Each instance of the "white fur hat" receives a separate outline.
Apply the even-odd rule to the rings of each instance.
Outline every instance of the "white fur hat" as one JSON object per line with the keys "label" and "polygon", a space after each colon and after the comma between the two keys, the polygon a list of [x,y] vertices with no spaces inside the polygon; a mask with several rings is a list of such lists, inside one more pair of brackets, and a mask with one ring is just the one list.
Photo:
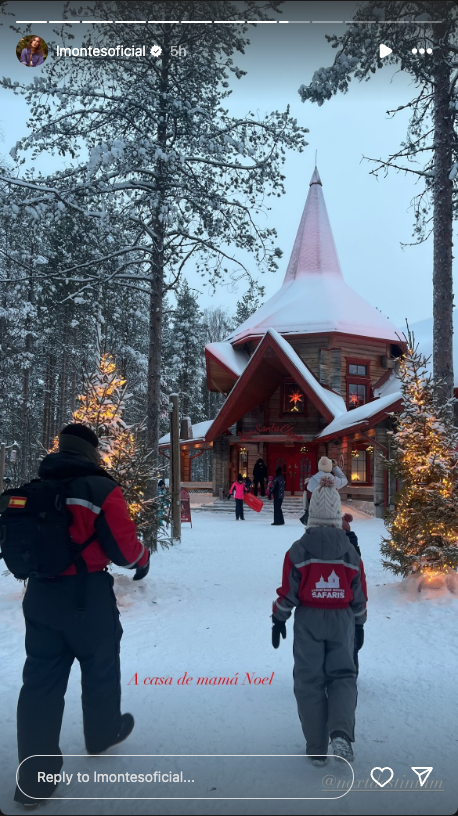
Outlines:
{"label": "white fur hat", "polygon": [[308,527],[327,526],[332,526],[338,528],[342,528],[342,515],[340,495],[335,487],[334,488],[332,477],[322,475],[319,486],[314,490],[310,501],[309,512]]}
{"label": "white fur hat", "polygon": [[319,461],[318,464],[318,470],[323,472],[326,473],[331,473],[333,467],[332,462],[328,457],[322,456]]}

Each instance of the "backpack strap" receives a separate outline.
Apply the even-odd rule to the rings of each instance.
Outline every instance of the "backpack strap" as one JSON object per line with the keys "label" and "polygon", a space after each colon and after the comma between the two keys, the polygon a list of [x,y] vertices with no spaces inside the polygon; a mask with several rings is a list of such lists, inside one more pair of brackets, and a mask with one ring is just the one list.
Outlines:
{"label": "backpack strap", "polygon": [[[95,530],[87,540],[79,544],[72,541],[69,546],[72,556],[72,561],[76,570],[76,609],[78,617],[84,615],[86,604],[86,587],[88,571],[87,563],[82,556],[83,551],[97,538],[97,531]],[[63,479],[67,488],[74,479]],[[92,500],[92,495],[90,487],[88,485],[90,494]]]}

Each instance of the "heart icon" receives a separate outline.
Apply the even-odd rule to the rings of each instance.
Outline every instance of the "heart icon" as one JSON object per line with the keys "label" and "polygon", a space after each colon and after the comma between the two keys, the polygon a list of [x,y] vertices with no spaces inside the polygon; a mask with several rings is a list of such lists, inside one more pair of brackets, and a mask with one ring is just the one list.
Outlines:
{"label": "heart icon", "polygon": [[[382,768],[377,766],[372,769],[370,774],[373,781],[382,788],[386,786],[392,779],[394,774],[392,768],[387,767]],[[383,782],[380,781],[380,776],[386,771],[390,772],[388,778]],[[378,780],[374,775],[374,771],[378,771],[380,772]]]}

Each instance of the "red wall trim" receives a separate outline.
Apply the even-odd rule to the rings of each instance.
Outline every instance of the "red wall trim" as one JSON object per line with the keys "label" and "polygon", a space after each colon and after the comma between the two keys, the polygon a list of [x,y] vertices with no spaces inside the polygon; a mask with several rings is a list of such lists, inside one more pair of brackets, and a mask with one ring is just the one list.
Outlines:
{"label": "red wall trim", "polygon": [[277,344],[270,334],[266,334],[257,347],[243,373],[239,378],[206,436],[207,441],[212,441],[217,436],[225,431],[229,424],[229,418],[233,405],[249,380],[253,372],[259,365],[263,358],[263,350],[271,348],[288,373],[300,386],[306,395],[325,418],[327,422],[331,422],[334,417],[330,410],[325,406],[310,386],[302,377],[290,359]]}

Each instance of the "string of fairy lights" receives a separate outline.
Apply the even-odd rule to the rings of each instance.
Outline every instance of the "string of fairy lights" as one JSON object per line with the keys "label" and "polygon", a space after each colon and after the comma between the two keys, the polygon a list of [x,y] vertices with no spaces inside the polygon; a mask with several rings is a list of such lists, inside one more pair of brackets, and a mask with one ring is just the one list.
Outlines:
{"label": "string of fairy lights", "polygon": [[451,416],[448,422],[443,408],[437,408],[434,403],[434,388],[432,382],[426,378],[425,361],[416,352],[414,348],[409,348],[401,362],[400,377],[403,383],[404,409],[399,418],[394,442],[396,459],[403,482],[399,495],[399,502],[391,521],[391,537],[389,541],[395,560],[405,560],[406,573],[420,573],[427,582],[432,582],[439,576],[456,571],[458,563],[458,465],[457,436]]}

